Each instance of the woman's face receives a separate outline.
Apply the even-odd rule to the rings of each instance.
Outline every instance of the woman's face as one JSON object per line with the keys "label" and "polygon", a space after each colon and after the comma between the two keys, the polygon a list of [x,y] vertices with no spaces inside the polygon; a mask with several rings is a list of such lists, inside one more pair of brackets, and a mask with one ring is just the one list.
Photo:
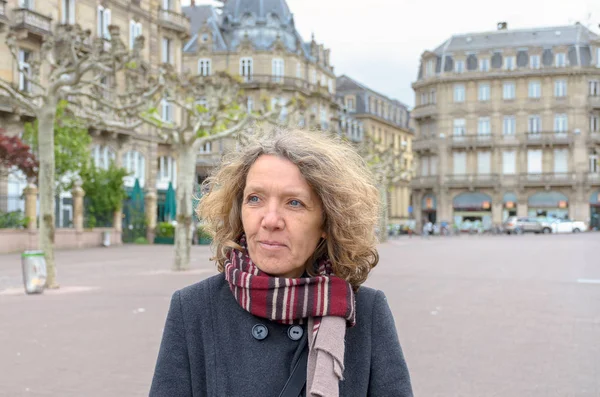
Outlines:
{"label": "woman's face", "polygon": [[289,277],[299,277],[303,274],[306,262],[314,252],[321,237],[325,237],[323,230],[322,204],[319,198],[308,184],[297,166],[289,160],[272,155],[261,155],[249,169],[243,194],[242,209],[242,221],[247,240],[250,257],[260,270],[272,276]]}

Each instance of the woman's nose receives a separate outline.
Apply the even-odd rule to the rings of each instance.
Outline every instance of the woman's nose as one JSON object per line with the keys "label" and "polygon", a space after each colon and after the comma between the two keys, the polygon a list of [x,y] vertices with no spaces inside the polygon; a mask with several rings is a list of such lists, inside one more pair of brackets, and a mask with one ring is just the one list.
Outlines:
{"label": "woman's nose", "polygon": [[266,208],[264,216],[262,220],[262,226],[269,230],[277,230],[285,228],[285,223],[281,213],[280,209],[276,203],[270,203]]}

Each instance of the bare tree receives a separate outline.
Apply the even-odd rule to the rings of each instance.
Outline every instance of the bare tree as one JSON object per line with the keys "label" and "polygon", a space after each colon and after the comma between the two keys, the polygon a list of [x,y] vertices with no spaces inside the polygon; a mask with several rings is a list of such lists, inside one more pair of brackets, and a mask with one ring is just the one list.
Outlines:
{"label": "bare tree", "polygon": [[379,241],[383,242],[387,241],[388,233],[387,229],[389,221],[388,194],[389,190],[400,180],[407,177],[409,170],[402,169],[403,159],[403,152],[397,153],[393,147],[387,148],[383,146],[377,141],[366,135],[359,147],[359,152],[363,157],[374,175],[379,189],[382,208],[382,212],[379,219],[378,232]]}
{"label": "bare tree", "polygon": [[54,120],[58,104],[61,99],[67,97],[72,90],[84,90],[100,81],[103,76],[113,73],[127,65],[138,52],[126,49],[120,38],[118,27],[109,27],[111,40],[100,38],[93,39],[89,30],[83,31],[79,25],[57,25],[52,35],[47,36],[40,49],[26,64],[19,59],[16,33],[12,30],[8,32],[6,42],[18,68],[19,80],[17,84],[0,79],[0,92],[6,93],[17,110],[32,114],[39,121],[39,132],[38,149],[40,165],[39,178],[40,209],[39,248],[44,251],[47,267],[47,288],[58,288],[54,255],[55,220],[54,209],[55,185],[54,134]]}
{"label": "bare tree", "polygon": [[93,123],[122,128],[132,128],[142,123],[152,126],[162,141],[170,145],[173,149],[177,158],[176,211],[175,250],[174,270],[187,270],[190,266],[190,253],[193,236],[193,214],[192,201],[198,155],[202,147],[212,142],[235,137],[252,123],[261,121],[276,122],[278,116],[300,101],[293,100],[283,105],[279,102],[269,107],[269,101],[265,97],[257,112],[248,112],[242,104],[246,101],[242,95],[241,81],[225,72],[217,72],[209,76],[201,76],[175,72],[170,65],[161,65],[157,73],[142,72],[138,67],[126,70],[126,86],[125,93],[119,95],[116,101],[105,100],[96,95],[83,94],[98,102],[102,108],[107,109],[120,119],[115,119],[96,112],[92,113],[87,109],[80,116]]}

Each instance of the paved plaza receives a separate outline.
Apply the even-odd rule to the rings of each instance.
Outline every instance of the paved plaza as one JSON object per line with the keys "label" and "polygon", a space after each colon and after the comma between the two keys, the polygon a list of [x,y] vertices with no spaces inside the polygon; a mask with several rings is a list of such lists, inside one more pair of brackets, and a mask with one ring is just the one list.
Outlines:
{"label": "paved plaza", "polygon": [[[413,381],[415,395],[424,397],[547,396],[600,397],[600,238],[600,233],[579,235],[481,236],[422,239],[418,237],[396,239],[380,246],[381,260],[367,284],[386,292],[392,308]],[[171,246],[129,246],[56,252],[61,289],[38,296],[25,296],[21,286],[20,259],[19,255],[0,255],[0,396],[119,397],[147,396],[170,297],[175,290],[216,273],[207,247],[193,247],[191,272],[177,273],[170,272],[173,254]]]}

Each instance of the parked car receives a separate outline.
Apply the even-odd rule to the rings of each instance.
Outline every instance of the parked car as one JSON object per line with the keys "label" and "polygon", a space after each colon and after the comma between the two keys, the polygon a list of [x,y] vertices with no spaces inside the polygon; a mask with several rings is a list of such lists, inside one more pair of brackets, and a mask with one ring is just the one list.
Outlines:
{"label": "parked car", "polygon": [[566,220],[556,220],[552,225],[552,231],[555,233],[577,233],[587,231],[588,227],[586,223],[582,221]]}
{"label": "parked car", "polygon": [[531,232],[532,233],[541,233],[548,234],[553,232],[552,225],[555,220],[548,218],[526,217],[522,217],[510,216],[502,226],[503,230],[508,234],[519,234]]}

